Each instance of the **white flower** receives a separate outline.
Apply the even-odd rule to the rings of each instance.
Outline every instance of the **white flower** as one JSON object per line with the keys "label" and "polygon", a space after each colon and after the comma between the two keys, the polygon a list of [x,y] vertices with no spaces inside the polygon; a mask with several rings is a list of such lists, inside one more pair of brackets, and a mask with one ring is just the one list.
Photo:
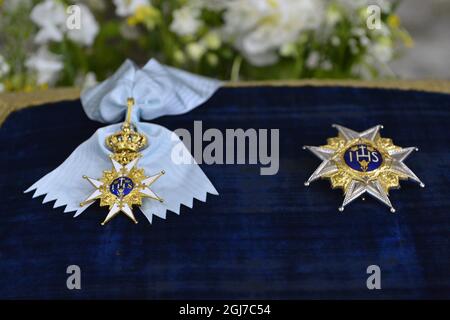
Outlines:
{"label": "white flower", "polygon": [[297,49],[294,43],[286,43],[280,48],[279,52],[281,56],[286,57],[292,57],[296,55],[297,53]]}
{"label": "white flower", "polygon": [[377,35],[384,37],[389,37],[391,36],[391,32],[389,28],[386,24],[382,22],[381,24],[381,28],[372,30],[371,31],[372,34]]}
{"label": "white flower", "polygon": [[393,56],[393,49],[391,44],[387,41],[379,41],[373,45],[371,50],[373,57],[374,55],[377,59],[377,60],[383,63],[386,63],[392,60]]}
{"label": "white flower", "polygon": [[196,61],[200,60],[205,53],[206,51],[206,49],[204,45],[200,43],[191,43],[187,45],[186,50],[188,55],[192,60]]}
{"label": "white flower", "polygon": [[364,29],[359,27],[354,27],[356,28],[352,28],[351,31],[352,35],[357,36],[365,36],[366,33]]}
{"label": "white flower", "polygon": [[99,31],[99,26],[94,16],[90,10],[86,5],[82,4],[76,4],[80,9],[80,28],[68,29],[67,32],[68,38],[77,43],[84,45],[90,46],[94,43],[95,38]]}
{"label": "white flower", "polygon": [[202,24],[202,23],[199,19],[201,12],[199,8],[187,5],[183,7],[174,11],[173,14],[173,20],[170,26],[170,30],[177,34],[181,36],[192,35],[196,33]]}
{"label": "white flower", "polygon": [[355,64],[352,66],[351,73],[356,76],[358,76],[365,80],[370,80],[374,79],[374,76],[372,72],[369,67],[375,63],[373,58],[370,56],[365,56],[363,59],[362,63]]}
{"label": "white flower", "polygon": [[339,46],[341,43],[341,41],[339,37],[337,36],[332,36],[331,39],[331,44],[334,46]]}
{"label": "white flower", "polygon": [[329,6],[326,11],[325,19],[328,25],[333,26],[337,23],[342,19],[341,12],[334,6]]}
{"label": "white flower", "polygon": [[380,7],[383,12],[388,12],[392,9],[391,3],[387,0],[337,0],[337,3],[340,3],[342,7],[343,7],[348,10],[355,10],[368,7],[368,6],[372,5],[376,5],[380,6]]}
{"label": "white flower", "polygon": [[234,45],[252,64],[261,66],[275,63],[278,59],[277,53],[284,44],[296,42],[303,31],[317,28],[323,20],[323,0],[230,0],[227,4],[224,17],[225,23],[223,30],[224,35],[233,42]]}
{"label": "white flower", "polygon": [[370,39],[366,36],[362,36],[361,38],[360,36],[360,41],[361,45],[366,47],[367,46],[370,44]]}
{"label": "white flower", "polygon": [[383,14],[389,14],[392,10],[392,3],[388,0],[335,0],[334,2],[342,8],[344,9],[346,15],[350,20],[353,24],[358,23],[361,19],[366,21],[367,17],[367,10],[370,6],[374,5],[378,6]]}
{"label": "white flower", "polygon": [[219,49],[221,45],[221,39],[219,34],[215,30],[211,30],[213,31],[209,31],[202,39],[202,42],[205,44],[208,49],[215,50]]}
{"label": "white flower", "polygon": [[63,32],[65,28],[66,15],[64,7],[61,3],[54,0],[47,0],[43,2],[36,5],[32,10],[30,16],[31,19],[40,29],[33,40],[38,44],[44,44],[50,41],[61,41],[63,38]]}
{"label": "white flower", "polygon": [[114,5],[116,6],[116,10],[115,11],[118,16],[123,17],[130,16],[134,14],[136,10],[139,6],[146,6],[150,5],[150,1],[148,0],[113,0]]}
{"label": "white flower", "polygon": [[44,46],[39,49],[37,53],[28,58],[25,63],[26,67],[32,71],[36,72],[37,76],[37,84],[54,84],[58,77],[59,73],[63,68],[63,64],[60,56],[50,53],[47,48]]}
{"label": "white flower", "polygon": [[306,66],[311,69],[312,69],[316,68],[319,64],[320,60],[320,55],[318,52],[314,51],[312,52],[311,52],[306,61]]}
{"label": "white flower", "polygon": [[90,46],[93,42],[99,30],[98,24],[89,8],[83,4],[75,4],[80,9],[79,14],[80,23],[79,28],[76,26],[72,28],[71,25],[67,25],[68,19],[64,5],[60,2],[55,0],[47,0],[36,5],[33,9],[30,16],[31,20],[40,28],[34,39],[37,44],[45,44],[51,41],[60,42],[63,38],[64,34],[67,34],[68,38],[77,43]]}
{"label": "white flower", "polygon": [[6,61],[4,57],[0,54],[0,78],[1,78],[7,74],[8,74],[10,70],[10,66],[9,65]]}

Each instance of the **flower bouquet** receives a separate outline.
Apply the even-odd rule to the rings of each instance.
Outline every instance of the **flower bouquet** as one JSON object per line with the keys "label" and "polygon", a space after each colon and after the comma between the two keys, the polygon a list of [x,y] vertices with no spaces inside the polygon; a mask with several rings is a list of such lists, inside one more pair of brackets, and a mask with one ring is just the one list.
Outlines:
{"label": "flower bouquet", "polygon": [[204,75],[226,80],[295,79],[303,78],[369,78],[394,76],[387,64],[398,54],[401,49],[412,45],[412,40],[402,27],[396,14],[397,2],[360,0],[115,0],[111,1],[99,0],[0,0],[0,91],[31,90],[53,86],[89,86],[99,80],[103,80],[127,58],[141,63],[153,57],[166,64]]}

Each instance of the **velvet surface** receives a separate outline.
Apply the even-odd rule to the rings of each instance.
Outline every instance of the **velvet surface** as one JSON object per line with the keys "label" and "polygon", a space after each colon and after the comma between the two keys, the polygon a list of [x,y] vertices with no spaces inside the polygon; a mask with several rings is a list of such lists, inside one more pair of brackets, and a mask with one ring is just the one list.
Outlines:
{"label": "velvet surface", "polygon": [[[169,212],[166,221],[155,217],[151,226],[137,210],[138,225],[134,225],[124,216],[117,217],[104,227],[100,225],[108,210],[95,205],[75,219],[61,207],[53,209],[54,202],[42,204],[43,196],[33,199],[22,191],[62,162],[78,145],[92,135],[102,124],[90,121],[83,112],[79,101],[69,101],[26,109],[12,113],[0,129],[0,298],[156,298],[181,299],[248,298],[252,299],[345,298],[450,298],[450,255],[449,244],[450,222],[450,96],[411,91],[347,88],[288,87],[222,88],[204,105],[185,115],[161,118],[153,121],[170,129],[185,128],[193,131],[193,120],[203,120],[203,129],[269,128],[280,129],[280,169],[276,176],[260,176],[259,165],[201,165],[219,192],[219,196],[208,196],[206,204],[195,200],[193,209],[182,208],[180,216]],[[365,201],[357,200],[342,213],[336,211],[343,199],[342,190],[331,190],[329,181],[317,181],[307,188],[302,185],[320,162],[318,158],[301,149],[303,145],[320,145],[336,134],[331,123],[337,123],[359,131],[383,123],[382,136],[392,138],[397,145],[420,147],[405,162],[428,186],[424,189],[411,182],[403,182],[401,190],[391,191],[391,199],[398,212],[391,215],[388,208],[369,197]],[[381,267],[381,290],[368,290],[366,268],[373,263]],[[81,267],[81,290],[68,290],[66,268],[75,264]]]}

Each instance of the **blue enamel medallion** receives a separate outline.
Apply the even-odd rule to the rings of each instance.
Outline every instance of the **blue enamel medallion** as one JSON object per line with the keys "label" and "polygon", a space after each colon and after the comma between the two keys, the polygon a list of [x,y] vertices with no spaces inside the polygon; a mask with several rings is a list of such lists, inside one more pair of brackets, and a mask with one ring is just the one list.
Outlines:
{"label": "blue enamel medallion", "polygon": [[375,148],[369,145],[362,143],[350,147],[345,151],[344,156],[344,160],[348,167],[360,172],[370,172],[375,170],[379,168],[383,162],[383,158],[381,153]]}
{"label": "blue enamel medallion", "polygon": [[133,189],[134,188],[134,184],[132,180],[130,178],[126,177],[119,177],[114,180],[110,185],[110,192],[116,196],[119,197],[128,195]]}

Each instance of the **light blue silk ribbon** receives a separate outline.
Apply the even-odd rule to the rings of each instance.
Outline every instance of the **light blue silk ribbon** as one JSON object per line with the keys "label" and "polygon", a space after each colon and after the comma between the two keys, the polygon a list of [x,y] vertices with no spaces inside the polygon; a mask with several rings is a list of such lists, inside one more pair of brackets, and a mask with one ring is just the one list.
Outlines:
{"label": "light blue silk ribbon", "polygon": [[[159,125],[141,122],[140,119],[151,120],[164,115],[173,115],[186,113],[209,99],[221,85],[219,81],[191,74],[187,72],[163,65],[152,59],[143,68],[139,68],[132,62],[128,60],[109,78],[83,93],[81,97],[83,108],[90,119],[106,123],[118,122],[124,119],[126,111],[126,102],[129,97],[136,99],[132,115],[132,121],[140,132],[146,135],[149,141],[149,146],[141,152],[142,156],[138,164],[149,176],[163,170],[167,173],[157,181],[151,189],[164,199],[163,203],[145,198],[140,209],[151,224],[153,215],[165,219],[167,210],[179,214],[181,204],[192,208],[194,198],[206,202],[207,193],[218,194],[213,185],[192,157],[179,138],[171,131]],[[75,149],[73,153],[57,168],[32,185],[25,192],[35,191],[33,198],[45,194],[43,203],[56,200],[54,207],[66,206],[64,212],[75,212],[75,218],[87,209],[88,205],[80,207],[80,203],[92,193],[92,186],[81,176],[85,175],[94,178],[100,178],[103,171],[111,169],[109,156],[112,152],[105,147],[105,138],[120,129],[121,124],[115,124],[98,129],[94,135]],[[175,149],[187,158],[180,164],[172,159],[172,154]]]}

